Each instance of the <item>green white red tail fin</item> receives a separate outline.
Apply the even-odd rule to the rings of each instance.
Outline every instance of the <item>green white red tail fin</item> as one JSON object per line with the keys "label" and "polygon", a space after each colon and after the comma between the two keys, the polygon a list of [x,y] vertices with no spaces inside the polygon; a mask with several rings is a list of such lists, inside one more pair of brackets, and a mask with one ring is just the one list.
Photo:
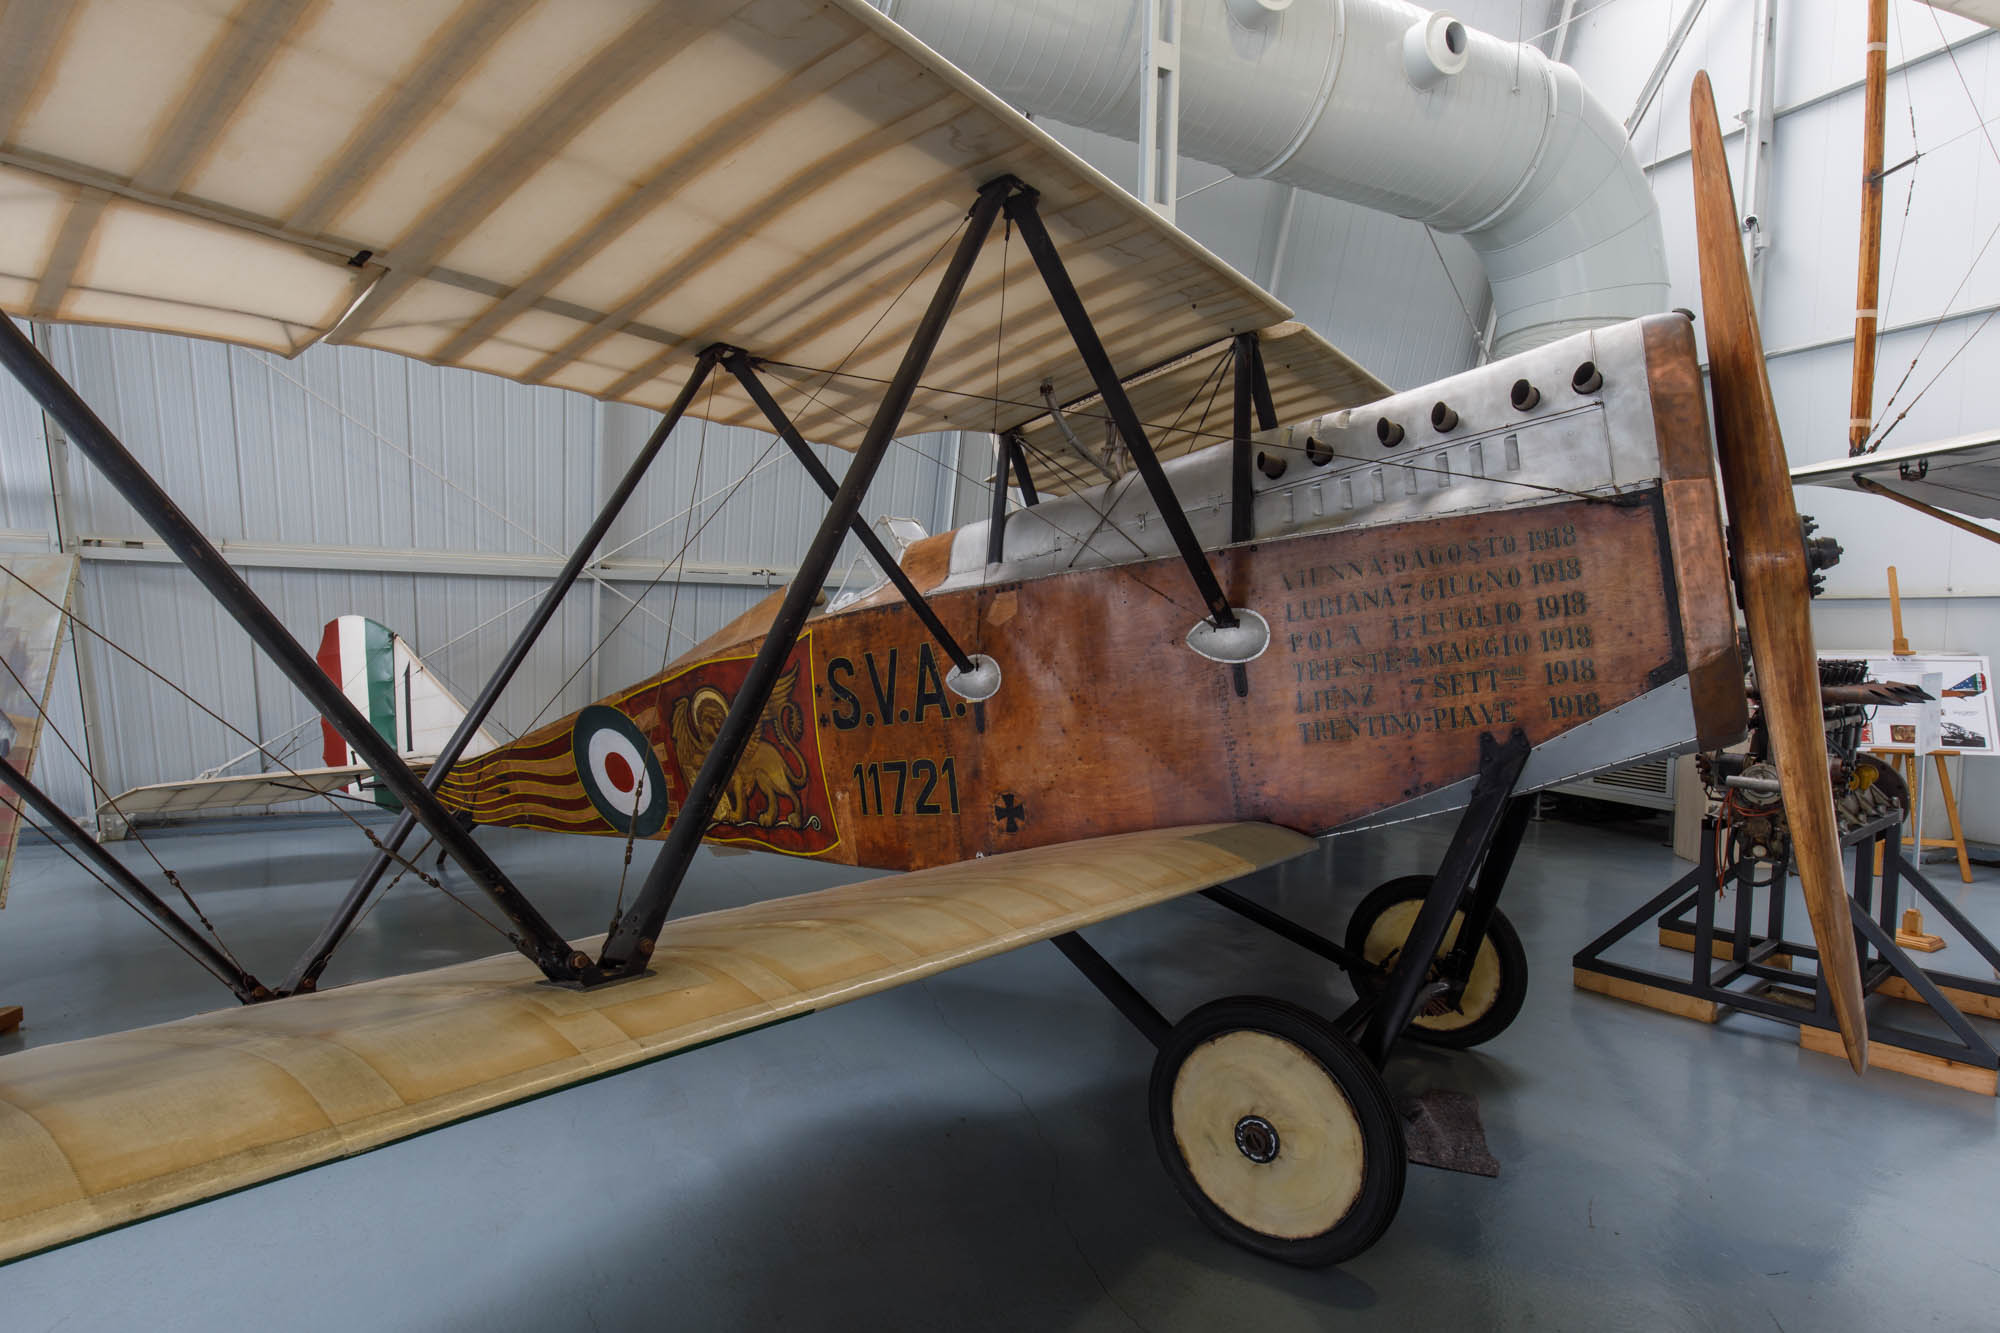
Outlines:
{"label": "green white red tail fin", "polygon": [[[430,757],[438,753],[465,715],[465,707],[397,633],[362,615],[343,615],[325,624],[317,656],[320,665],[376,729],[406,757]],[[322,719],[323,761],[329,768],[359,763],[359,759],[331,724]],[[482,729],[466,751],[468,758],[496,747],[497,741]],[[395,798],[371,785],[353,788],[357,795],[365,792],[385,808],[397,808]]]}

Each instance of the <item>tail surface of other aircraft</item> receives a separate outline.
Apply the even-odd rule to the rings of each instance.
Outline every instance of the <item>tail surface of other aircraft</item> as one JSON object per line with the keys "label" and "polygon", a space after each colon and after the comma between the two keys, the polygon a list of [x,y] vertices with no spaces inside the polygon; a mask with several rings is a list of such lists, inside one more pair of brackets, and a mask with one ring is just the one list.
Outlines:
{"label": "tail surface of other aircraft", "polygon": [[[399,634],[369,617],[348,613],[324,625],[316,659],[381,735],[418,769],[424,768],[465,715],[464,704]],[[214,769],[189,779],[136,786],[106,800],[99,813],[100,827],[118,831],[133,820],[285,804],[336,792],[346,799],[371,802],[391,810],[400,806],[369,777],[369,769],[322,717],[321,764],[315,767],[287,768],[268,749],[241,757],[223,769],[254,755],[273,767],[257,772],[226,774]],[[468,749],[475,756],[494,748],[499,742],[483,728]]]}

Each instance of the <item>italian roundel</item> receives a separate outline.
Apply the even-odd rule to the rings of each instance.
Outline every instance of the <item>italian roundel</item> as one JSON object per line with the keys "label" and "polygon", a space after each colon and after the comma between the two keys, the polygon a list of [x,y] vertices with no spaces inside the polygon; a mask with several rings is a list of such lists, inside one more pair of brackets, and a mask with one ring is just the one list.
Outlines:
{"label": "italian roundel", "polygon": [[662,770],[645,735],[621,710],[604,705],[589,705],[579,712],[573,728],[572,745],[575,765],[585,791],[597,813],[619,833],[644,838],[657,833],[666,819],[669,792]]}

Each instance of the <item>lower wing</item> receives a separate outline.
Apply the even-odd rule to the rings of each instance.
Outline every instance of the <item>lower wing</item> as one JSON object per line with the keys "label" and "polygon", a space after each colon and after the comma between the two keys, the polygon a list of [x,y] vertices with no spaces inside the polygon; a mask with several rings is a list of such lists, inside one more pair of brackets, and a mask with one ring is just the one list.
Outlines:
{"label": "lower wing", "polygon": [[0,1261],[11,1259],[776,1021],[858,998],[1237,878],[1311,849],[1311,839],[1274,826],[1242,823],[1149,831],[1045,847],[858,883],[669,922],[642,978],[584,993],[547,986],[529,962],[512,954],[0,1057]]}

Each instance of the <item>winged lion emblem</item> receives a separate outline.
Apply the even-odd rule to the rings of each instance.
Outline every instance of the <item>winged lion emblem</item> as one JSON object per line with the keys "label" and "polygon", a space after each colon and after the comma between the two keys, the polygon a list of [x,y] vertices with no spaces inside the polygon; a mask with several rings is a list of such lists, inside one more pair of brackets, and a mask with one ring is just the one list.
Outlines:
{"label": "winged lion emblem", "polygon": [[[798,672],[796,666],[779,679],[715,808],[714,824],[762,827],[817,828],[820,820],[806,811],[803,796],[811,774],[799,745],[804,733],[804,717],[791,696]],[[687,786],[691,788],[719,733],[729,709],[729,698],[713,685],[705,685],[674,704],[669,722],[675,756]]]}

